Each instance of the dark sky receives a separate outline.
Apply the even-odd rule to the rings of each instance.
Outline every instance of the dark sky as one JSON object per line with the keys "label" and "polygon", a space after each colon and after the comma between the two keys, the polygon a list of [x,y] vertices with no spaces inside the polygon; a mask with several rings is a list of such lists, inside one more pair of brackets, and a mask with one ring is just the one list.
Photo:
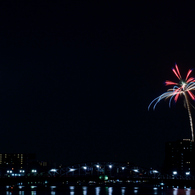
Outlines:
{"label": "dark sky", "polygon": [[0,105],[0,152],[36,152],[38,159],[65,164],[94,161],[128,161],[145,167],[159,167],[163,164],[165,142],[186,138],[190,138],[190,129],[187,111],[183,106],[182,99],[170,109],[167,102],[162,101],[155,110],[147,110],[149,103],[156,97],[168,89],[164,85],[164,80],[178,81],[170,69],[177,63],[183,75],[195,65],[195,6],[188,4],[175,4],[159,3],[153,4],[143,3],[115,3],[111,2],[103,3],[91,3],[76,1],[66,1],[59,3],[52,1],[11,1],[7,0],[0,3]]}

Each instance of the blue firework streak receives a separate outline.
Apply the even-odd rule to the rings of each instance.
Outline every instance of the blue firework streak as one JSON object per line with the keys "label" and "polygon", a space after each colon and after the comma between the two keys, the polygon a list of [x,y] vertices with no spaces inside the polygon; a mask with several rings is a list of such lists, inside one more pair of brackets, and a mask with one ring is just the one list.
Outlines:
{"label": "blue firework streak", "polygon": [[192,119],[190,108],[189,98],[192,98],[190,99],[195,100],[195,96],[192,92],[194,89],[195,91],[195,78],[193,77],[189,77],[192,71],[193,70],[189,70],[184,80],[183,78],[182,78],[178,67],[176,63],[174,68],[172,70],[176,76],[179,80],[179,82],[178,83],[170,81],[167,81],[165,82],[166,86],[173,85],[173,87],[167,90],[167,91],[156,98],[149,104],[148,109],[153,105],[153,109],[155,109],[157,104],[162,100],[165,99],[169,99],[169,106],[171,106],[171,102],[174,100],[176,103],[179,97],[179,96],[183,96],[185,104],[188,110],[189,117],[191,129],[192,136],[192,140],[194,143],[194,133]]}

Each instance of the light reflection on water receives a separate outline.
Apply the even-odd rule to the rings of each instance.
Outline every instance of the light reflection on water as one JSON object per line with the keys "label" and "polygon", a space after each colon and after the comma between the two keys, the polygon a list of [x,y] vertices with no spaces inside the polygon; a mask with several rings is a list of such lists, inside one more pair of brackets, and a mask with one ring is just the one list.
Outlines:
{"label": "light reflection on water", "polygon": [[163,190],[162,191],[160,187],[156,188],[152,188],[144,189],[137,187],[132,188],[128,187],[92,187],[82,186],[78,187],[74,186],[69,186],[68,188],[69,190],[62,191],[58,191],[57,188],[53,190],[46,191],[42,191],[36,190],[38,191],[32,190],[34,191],[12,191],[14,192],[6,191],[5,194],[8,195],[42,195],[42,193],[45,195],[128,195],[132,194],[137,195],[144,195],[148,194],[155,195],[193,195],[195,194],[195,190],[194,189],[186,188],[182,189],[176,188],[167,188]]}
{"label": "light reflection on water", "polygon": [[175,188],[173,190],[173,195],[177,195],[178,194],[178,190],[179,189]]}
{"label": "light reflection on water", "polygon": [[70,195],[74,195],[74,192],[75,186],[71,186],[69,187],[70,191]]}
{"label": "light reflection on water", "polygon": [[182,189],[174,188],[173,191],[173,195],[190,195],[195,194],[194,190],[189,189],[191,188]]}
{"label": "light reflection on water", "polygon": [[112,195],[113,191],[113,187],[109,187],[108,190],[108,195]]}
{"label": "light reflection on water", "polygon": [[85,186],[82,187],[83,191],[83,195],[87,195],[87,187]]}
{"label": "light reflection on water", "polygon": [[125,187],[121,187],[121,195],[125,195]]}
{"label": "light reflection on water", "polygon": [[95,189],[96,195],[99,195],[100,193],[100,187],[96,187]]}
{"label": "light reflection on water", "polygon": [[56,195],[56,192],[55,191],[51,191],[51,195]]}
{"label": "light reflection on water", "polygon": [[113,191],[113,187],[106,187],[106,195],[112,195]]}

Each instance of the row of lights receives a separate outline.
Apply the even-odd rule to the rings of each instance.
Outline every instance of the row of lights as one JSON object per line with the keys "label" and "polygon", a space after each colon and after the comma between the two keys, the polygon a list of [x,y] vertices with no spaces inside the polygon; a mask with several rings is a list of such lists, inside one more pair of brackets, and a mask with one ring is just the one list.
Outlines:
{"label": "row of lights", "polygon": [[[7,170],[7,173],[13,173],[13,171],[11,170]],[[18,172],[22,173],[25,173],[25,170],[21,170]]]}
{"label": "row of lights", "polygon": [[[77,170],[73,168],[69,168],[70,173],[71,172],[75,171]],[[85,166],[81,167],[85,170],[87,170],[87,166]],[[114,167],[111,165],[107,166],[111,169]],[[53,172],[57,172],[53,170],[55,170],[56,169],[52,169],[49,171]],[[96,166],[99,170],[100,166],[100,165],[96,165]],[[125,167],[121,167],[122,170],[125,170]],[[133,170],[136,172],[138,172],[138,170]]]}
{"label": "row of lights", "polygon": [[[83,169],[86,170],[88,168],[85,166],[83,166]],[[109,165],[109,167],[111,170],[113,166],[111,165]],[[100,168],[100,165],[96,165],[97,168]],[[125,168],[125,167],[121,167],[123,171]]]}
{"label": "row of lights", "polygon": [[[69,168],[69,172],[73,172],[77,170],[78,169],[73,168]],[[160,173],[156,170],[152,170],[152,172],[153,174],[158,173]],[[50,172],[57,172],[57,169],[51,169]],[[139,171],[139,169],[133,169],[134,172],[138,173]],[[113,165],[112,166],[111,164],[107,166],[111,169],[113,168]],[[99,164],[95,165],[97,167],[95,168],[99,168],[97,169],[101,168]],[[87,170],[87,166],[85,166],[81,167],[85,170]],[[124,165],[123,167],[121,167],[122,170],[126,170],[125,169]]]}
{"label": "row of lights", "polygon": [[[177,171],[173,171],[173,175],[177,175],[178,174]],[[190,175],[190,172],[185,172],[186,175]]]}
{"label": "row of lights", "polygon": [[[33,173],[37,173],[37,170],[36,169],[32,169],[31,172]],[[7,170],[7,173],[12,174],[13,172],[13,170]],[[19,173],[25,173],[25,170],[19,170]]]}

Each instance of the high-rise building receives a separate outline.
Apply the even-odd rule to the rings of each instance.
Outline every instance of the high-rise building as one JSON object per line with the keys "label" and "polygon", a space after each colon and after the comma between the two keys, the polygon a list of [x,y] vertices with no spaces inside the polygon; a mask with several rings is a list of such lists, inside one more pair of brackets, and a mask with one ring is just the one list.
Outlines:
{"label": "high-rise building", "polygon": [[180,140],[172,142],[167,142],[165,148],[165,158],[164,169],[165,173],[174,175],[183,176],[191,176],[191,175],[195,176],[195,162],[194,158],[195,152],[195,146],[194,142],[191,142],[191,140],[185,139],[184,140]]}
{"label": "high-rise building", "polygon": [[3,167],[1,166],[13,167],[19,169],[21,169],[25,167],[25,168],[30,164],[36,160],[36,156],[35,154],[19,153],[0,153],[0,166]]}

